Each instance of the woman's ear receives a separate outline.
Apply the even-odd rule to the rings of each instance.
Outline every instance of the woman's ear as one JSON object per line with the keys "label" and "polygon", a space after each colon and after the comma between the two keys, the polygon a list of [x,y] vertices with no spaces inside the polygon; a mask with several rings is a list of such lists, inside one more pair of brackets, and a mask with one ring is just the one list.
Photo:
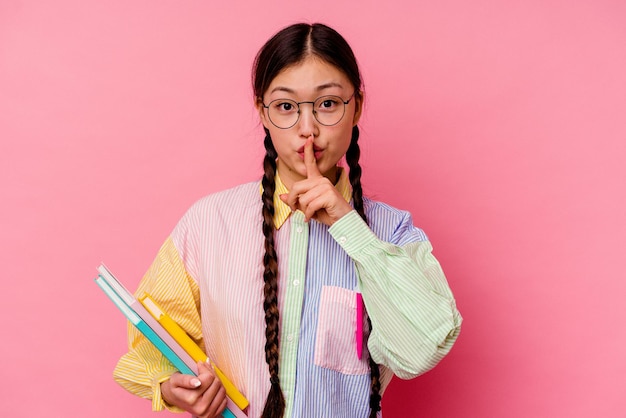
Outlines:
{"label": "woman's ear", "polygon": [[263,125],[266,129],[269,129],[268,125],[268,121],[266,115],[265,109],[264,107],[262,98],[257,98],[256,100],[255,107],[256,107],[259,114],[260,119]]}
{"label": "woman's ear", "polygon": [[354,97],[355,103],[355,111],[353,119],[353,126],[356,126],[362,114],[364,98],[364,94],[363,91],[359,90],[360,91],[356,92]]}

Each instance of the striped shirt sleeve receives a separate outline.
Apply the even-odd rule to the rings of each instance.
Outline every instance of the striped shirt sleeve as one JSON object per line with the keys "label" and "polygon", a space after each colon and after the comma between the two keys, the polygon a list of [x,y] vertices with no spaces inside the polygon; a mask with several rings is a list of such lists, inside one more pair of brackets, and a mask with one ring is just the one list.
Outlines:
{"label": "striped shirt sleeve", "polygon": [[[171,238],[168,238],[159,251],[155,260],[142,280],[136,292],[136,296],[140,297],[145,292],[149,293],[157,302],[187,333],[198,345],[203,346],[199,308],[199,293],[198,286],[194,279],[187,273]],[[117,383],[130,392],[140,397],[152,400],[152,409],[157,412],[166,409],[176,412],[184,412],[180,409],[167,404],[162,398],[159,386],[178,370],[129,322],[128,331],[129,351],[119,360],[114,371],[114,378]]]}
{"label": "striped shirt sleeve", "polygon": [[[380,240],[360,217],[356,211],[352,211],[334,224],[328,231],[354,261],[357,269],[364,302],[373,327],[368,343],[368,348],[375,361],[388,367],[400,378],[407,379],[415,377],[433,368],[450,350],[459,333],[462,320],[444,275],[438,262],[432,254],[432,247],[426,238],[407,240],[402,237],[394,237],[400,244],[394,244]],[[408,231],[415,230],[409,217],[403,220],[396,231]]]}

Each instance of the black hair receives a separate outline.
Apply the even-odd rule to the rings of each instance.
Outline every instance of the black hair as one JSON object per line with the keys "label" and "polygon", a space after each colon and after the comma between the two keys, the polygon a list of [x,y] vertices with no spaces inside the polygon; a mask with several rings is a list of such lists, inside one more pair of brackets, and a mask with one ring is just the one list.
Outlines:
{"label": "black hair", "polygon": [[[362,81],[357,62],[353,52],[346,40],[335,30],[323,24],[318,23],[312,24],[299,23],[284,28],[267,41],[257,54],[254,63],[252,77],[253,90],[257,103],[261,102],[264,94],[275,77],[286,68],[299,63],[310,56],[315,56],[334,66],[344,73],[353,85],[357,97],[361,95]],[[280,385],[278,360],[279,356],[279,313],[277,305],[278,263],[274,242],[275,227],[273,222],[276,163],[277,154],[272,142],[269,130],[265,128],[264,145],[266,152],[263,162],[264,175],[262,181],[263,192],[262,197],[263,232],[265,239],[265,253],[263,259],[264,273],[264,303],[266,330],[266,360],[269,370],[271,386],[261,418],[280,418],[284,415],[285,402]],[[361,184],[360,149],[358,144],[359,128],[354,125],[350,144],[346,154],[354,208],[366,222]],[[371,374],[370,417],[375,418],[380,408],[380,375],[379,366],[369,357]]]}

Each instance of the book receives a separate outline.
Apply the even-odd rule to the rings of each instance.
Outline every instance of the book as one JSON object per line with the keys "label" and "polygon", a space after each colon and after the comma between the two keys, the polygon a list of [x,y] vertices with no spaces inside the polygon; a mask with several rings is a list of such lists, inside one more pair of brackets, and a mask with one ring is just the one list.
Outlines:
{"label": "book", "polygon": [[[94,280],[109,298],[135,327],[183,374],[198,375],[197,363],[189,355],[136,299],[103,264],[98,268],[99,276]],[[227,395],[227,409],[221,414],[225,418],[247,418],[246,414]]]}
{"label": "book", "polygon": [[214,362],[210,361],[207,356],[191,337],[158,305],[147,292],[138,298],[140,302],[144,307],[163,327],[190,356],[196,361],[209,361],[223,385],[227,395],[237,406],[243,410],[250,404],[247,400],[238,390],[235,386],[217,366]]}
{"label": "book", "polygon": [[97,269],[99,274],[109,285],[125,303],[129,307],[140,317],[144,320],[149,327],[158,334],[166,345],[172,349],[176,354],[186,365],[193,373],[194,375],[198,374],[197,362],[187,354],[187,353],[174,339],[156,320],[135,297],[109,270],[103,263]]}
{"label": "book", "polygon": [[[98,271],[125,301],[127,305],[137,313],[163,340],[197,376],[197,362],[209,360],[202,350],[170,316],[163,311],[149,295],[145,295],[150,301],[150,305],[145,304],[141,297],[139,302],[135,297],[110,271],[104,264],[98,266]],[[210,361],[216,374],[224,386],[228,397],[243,411],[250,404],[236,387],[217,366],[214,362]],[[148,306],[152,309],[149,313]]]}
{"label": "book", "polygon": [[125,303],[102,276],[98,276],[95,280],[98,285],[110,299],[134,326],[158,349],[162,352],[165,357],[182,373],[187,374],[195,374],[176,354],[162,339],[142,318]]}

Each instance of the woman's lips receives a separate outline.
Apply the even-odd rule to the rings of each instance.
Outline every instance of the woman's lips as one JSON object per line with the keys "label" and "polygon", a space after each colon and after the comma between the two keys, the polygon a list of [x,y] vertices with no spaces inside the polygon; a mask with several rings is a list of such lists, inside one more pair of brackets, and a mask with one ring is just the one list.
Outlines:
{"label": "woman's lips", "polygon": [[[320,158],[323,154],[324,150],[321,148],[314,145],[313,149],[315,158],[316,160]],[[302,159],[304,159],[304,146],[297,150],[297,152]]]}

